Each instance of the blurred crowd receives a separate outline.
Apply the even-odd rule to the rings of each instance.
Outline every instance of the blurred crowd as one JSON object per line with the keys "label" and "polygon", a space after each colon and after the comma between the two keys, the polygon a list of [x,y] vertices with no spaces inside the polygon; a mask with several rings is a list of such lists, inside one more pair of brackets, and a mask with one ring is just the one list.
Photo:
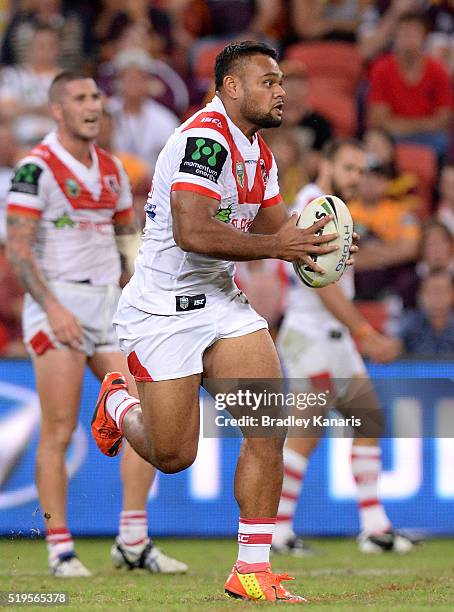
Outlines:
{"label": "blurred crowd", "polygon": [[[131,181],[139,224],[144,222],[143,207],[159,151],[177,126],[213,96],[212,70],[216,53],[230,40],[253,39],[267,41],[279,50],[287,95],[283,127],[265,134],[278,163],[282,196],[290,209],[300,189],[316,177],[322,149],[331,138],[358,136],[365,144],[369,163],[356,199],[349,203],[362,240],[355,271],[358,306],[378,329],[401,334],[407,355],[454,355],[453,277],[454,271],[454,156],[453,93],[454,61],[454,0],[127,0],[9,0],[0,0],[0,244],[5,242],[5,201],[12,170],[18,158],[54,127],[47,105],[48,85],[62,68],[82,69],[93,76],[106,97],[100,145],[121,157]],[[281,269],[266,262],[252,262],[243,266],[240,275],[256,306],[276,328],[285,308],[286,286]],[[23,355],[20,326],[22,292],[9,271],[2,247],[0,251],[0,355]]]}

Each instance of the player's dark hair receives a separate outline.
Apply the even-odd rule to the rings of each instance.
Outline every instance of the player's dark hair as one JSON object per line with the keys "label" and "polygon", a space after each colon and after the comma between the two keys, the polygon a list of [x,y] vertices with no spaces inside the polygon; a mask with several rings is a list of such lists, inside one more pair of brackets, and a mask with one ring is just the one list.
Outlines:
{"label": "player's dark hair", "polygon": [[72,71],[66,70],[59,73],[53,80],[49,88],[49,100],[52,102],[57,101],[61,92],[63,87],[68,83],[77,80],[92,78],[91,76],[86,73],[82,71]]}
{"label": "player's dark hair", "polygon": [[328,141],[324,146],[321,153],[323,158],[328,160],[333,161],[339,151],[346,146],[355,148],[364,151],[365,149],[363,143],[357,139],[353,138],[339,138]]}
{"label": "player's dark hair", "polygon": [[277,60],[277,50],[264,43],[253,41],[242,41],[240,42],[233,42],[226,46],[216,57],[214,75],[215,73],[215,89],[219,91],[222,87],[224,78],[234,69],[234,67],[238,62],[257,54],[265,55]]}

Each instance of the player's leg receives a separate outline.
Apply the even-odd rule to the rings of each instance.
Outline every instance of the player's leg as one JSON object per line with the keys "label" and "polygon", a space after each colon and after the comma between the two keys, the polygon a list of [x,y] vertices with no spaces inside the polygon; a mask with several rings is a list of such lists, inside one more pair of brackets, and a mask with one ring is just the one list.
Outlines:
{"label": "player's leg", "polygon": [[[126,443],[122,457],[120,471],[123,489],[123,501],[119,524],[119,533],[111,551],[112,561],[116,567],[127,566],[131,568],[142,567],[152,572],[173,573],[179,573],[187,571],[187,566],[175,559],[166,556],[154,543],[148,536],[148,520],[147,509],[148,495],[156,473],[155,467],[143,459]],[[89,360],[88,364],[95,375],[101,380],[109,371],[121,371],[126,379],[129,390],[133,397],[138,397],[135,380],[129,372],[126,360],[120,351],[103,351],[96,352]]]}
{"label": "player's leg", "polygon": [[[284,449],[284,476],[277,517],[276,529],[273,538],[273,552],[299,556],[307,554],[314,554],[312,550],[295,531],[294,522],[310,457],[319,442],[319,431],[310,432],[306,429],[300,431],[293,429],[289,434]],[[331,347],[327,345],[328,341],[322,339],[318,333],[315,336],[313,330],[302,329],[294,323],[285,320],[277,339],[277,346],[284,365],[290,390],[295,393],[329,389],[331,385],[329,362]],[[302,416],[306,417],[310,416],[306,408]]]}
{"label": "player's leg", "polygon": [[[248,598],[256,598],[258,592],[263,594],[263,599],[270,597],[265,593],[268,588],[276,593],[275,598],[280,597],[285,600],[298,601],[303,599],[289,593],[280,583],[280,578],[270,573],[269,555],[282,483],[283,458],[282,460],[283,437],[273,437],[259,438],[250,437],[243,440],[235,474],[234,493],[240,509],[239,530],[238,536],[239,544],[238,558],[234,568],[225,585],[226,593],[233,597]],[[204,355],[204,376],[213,379],[280,379],[282,375],[279,359],[269,332],[263,328],[239,337],[224,338],[216,342]],[[250,590],[250,584],[257,585],[255,595]]]}
{"label": "player's leg", "polygon": [[67,526],[66,510],[67,490],[67,476],[65,462],[66,452],[77,424],[84,366],[87,357],[81,352],[70,350],[52,350],[34,358],[34,366],[37,386],[41,407],[41,425],[36,467],[36,479],[41,508],[46,521],[46,540],[48,545],[50,570],[57,576],[85,576],[90,575],[74,555],[74,544]]}
{"label": "player's leg", "polygon": [[319,444],[320,438],[316,437],[288,437],[285,445],[283,454],[284,462],[283,481],[272,548],[273,552],[290,554],[297,556],[314,554],[312,550],[295,531],[294,520],[304,482],[305,475],[311,454]]}
{"label": "player's leg", "polygon": [[358,506],[361,532],[358,538],[358,544],[361,551],[367,553],[374,553],[392,550],[403,552],[409,551],[412,547],[411,541],[407,538],[394,533],[391,522],[380,498],[379,485],[382,467],[381,458],[381,450],[378,437],[383,431],[383,413],[377,396],[370,379],[362,373],[353,376],[346,393],[338,405],[339,412],[348,418],[352,416],[361,419],[362,424],[360,429],[355,432],[351,453],[351,462],[352,472],[356,485],[358,496]]}

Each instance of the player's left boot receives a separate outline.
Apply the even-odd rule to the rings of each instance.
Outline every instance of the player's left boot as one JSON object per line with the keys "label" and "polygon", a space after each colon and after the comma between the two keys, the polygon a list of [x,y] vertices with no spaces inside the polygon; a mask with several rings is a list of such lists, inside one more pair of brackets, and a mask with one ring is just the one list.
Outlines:
{"label": "player's left boot", "polygon": [[130,552],[128,548],[121,544],[119,538],[117,537],[111,549],[111,557],[113,565],[117,568],[125,567],[131,570],[138,568],[145,569],[153,573],[178,574],[187,572],[188,568],[186,564],[166,555],[149,539],[141,552]]}
{"label": "player's left boot", "polygon": [[281,585],[282,580],[295,580],[287,574],[273,574],[270,569],[265,571],[242,574],[234,566],[225,584],[225,594],[229,597],[242,600],[259,601],[270,601],[278,603],[303,603],[308,601],[305,598],[291,593]]}
{"label": "player's left boot", "polygon": [[114,420],[108,412],[106,404],[109,394],[120,389],[128,390],[126,379],[120,372],[113,372],[105,375],[101,387],[94,412],[92,417],[91,426],[92,434],[99,449],[107,456],[113,456],[117,455],[121,448],[123,439],[122,435]]}
{"label": "player's left boot", "polygon": [[414,549],[415,544],[410,537],[403,534],[400,534],[392,530],[389,530],[380,534],[369,534],[365,532],[361,533],[358,537],[358,547],[361,552],[365,553],[374,554],[388,552],[407,553]]}
{"label": "player's left boot", "polygon": [[278,554],[284,554],[291,555],[296,557],[307,556],[312,556],[315,554],[313,549],[305,543],[303,539],[297,536],[293,536],[281,543],[273,543],[271,547],[271,552]]}

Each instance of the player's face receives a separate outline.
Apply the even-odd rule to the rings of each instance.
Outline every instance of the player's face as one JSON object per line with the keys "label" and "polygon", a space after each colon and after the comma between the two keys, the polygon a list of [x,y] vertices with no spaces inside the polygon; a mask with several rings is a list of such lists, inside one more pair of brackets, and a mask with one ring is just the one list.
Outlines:
{"label": "player's face", "polygon": [[367,165],[366,154],[360,149],[350,146],[343,146],[337,153],[332,163],[332,171],[331,178],[333,191],[333,195],[335,195],[347,202],[357,197],[359,184],[366,170]]}
{"label": "player's face", "polygon": [[275,60],[268,56],[257,54],[244,63],[241,76],[242,90],[240,99],[242,116],[248,121],[259,128],[279,127],[282,121],[285,92],[282,86],[282,74]]}
{"label": "player's face", "polygon": [[62,127],[74,137],[88,141],[95,139],[99,133],[102,110],[102,104],[101,95],[93,79],[87,78],[70,81],[65,87],[61,97],[61,101],[57,106],[57,118],[60,126]]}

